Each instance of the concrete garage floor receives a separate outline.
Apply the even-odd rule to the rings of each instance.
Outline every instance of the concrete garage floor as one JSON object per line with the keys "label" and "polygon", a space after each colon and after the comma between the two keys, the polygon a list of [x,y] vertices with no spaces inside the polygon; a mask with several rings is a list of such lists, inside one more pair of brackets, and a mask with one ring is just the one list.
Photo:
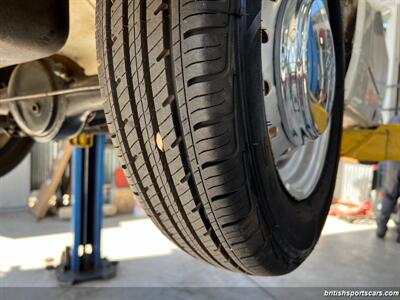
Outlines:
{"label": "concrete garage floor", "polygon": [[[395,242],[394,230],[390,231],[385,241],[378,240],[375,236],[375,227],[374,223],[364,224],[350,224],[334,218],[329,218],[321,239],[311,257],[296,271],[286,276],[270,278],[251,277],[220,270],[198,261],[183,253],[165,238],[147,218],[135,219],[130,216],[123,216],[104,220],[103,241],[103,254],[110,259],[120,261],[117,277],[111,280],[87,283],[66,291],[58,289],[46,289],[46,295],[51,299],[53,295],[59,299],[83,299],[86,295],[93,299],[109,299],[106,294],[111,292],[113,300],[116,294],[137,295],[142,293],[143,298],[154,299],[206,299],[244,299],[242,298],[280,299],[283,293],[296,293],[296,298],[310,298],[309,289],[277,289],[273,287],[395,287],[400,285],[400,245]],[[0,287],[58,287],[54,271],[45,270],[46,259],[52,258],[57,265],[64,246],[71,244],[72,236],[69,232],[70,224],[51,217],[39,223],[27,212],[0,214]],[[4,290],[12,295],[16,291],[29,293],[26,299],[33,299],[32,289],[9,289],[0,289],[0,295]],[[128,289],[131,287],[176,287],[179,289]],[[124,287],[124,289],[98,289],[105,287]],[[36,288],[35,292],[44,292]],[[81,287],[97,287],[87,289]]]}

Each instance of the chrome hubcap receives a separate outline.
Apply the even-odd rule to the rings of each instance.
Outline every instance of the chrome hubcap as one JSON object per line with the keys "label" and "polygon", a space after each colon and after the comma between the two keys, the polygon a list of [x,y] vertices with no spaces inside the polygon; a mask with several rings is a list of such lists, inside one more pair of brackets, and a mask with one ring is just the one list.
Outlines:
{"label": "chrome hubcap", "polygon": [[282,116],[285,131],[291,142],[295,145],[303,145],[309,140],[316,140],[326,129],[329,121],[333,100],[335,84],[335,58],[332,34],[328,14],[323,0],[305,0],[301,1],[287,1],[283,4],[280,12],[281,18],[277,25],[277,29],[280,34],[277,38],[277,43],[275,49],[279,66],[275,70],[278,87],[278,96],[283,101],[278,102]]}
{"label": "chrome hubcap", "polygon": [[284,0],[278,1],[262,0],[263,5],[262,10],[262,55],[266,114],[272,149],[278,172],[288,192],[296,199],[302,200],[308,197],[315,188],[321,174],[326,155],[329,138],[330,119],[335,95],[336,62],[334,49],[333,36],[330,24],[326,0],[302,0],[296,1]]}

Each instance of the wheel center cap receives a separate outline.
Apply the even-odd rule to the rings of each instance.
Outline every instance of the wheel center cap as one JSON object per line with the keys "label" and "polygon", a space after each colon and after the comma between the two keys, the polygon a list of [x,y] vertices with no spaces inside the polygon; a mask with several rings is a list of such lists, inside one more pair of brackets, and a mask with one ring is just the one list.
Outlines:
{"label": "wheel center cap", "polygon": [[336,79],[336,63],[333,36],[328,13],[326,0],[312,0],[292,1],[286,0],[281,6],[278,17],[277,24],[275,48],[275,75],[277,86],[278,104],[284,130],[289,140],[296,146],[300,146],[317,139],[324,133],[329,125],[334,98]]}

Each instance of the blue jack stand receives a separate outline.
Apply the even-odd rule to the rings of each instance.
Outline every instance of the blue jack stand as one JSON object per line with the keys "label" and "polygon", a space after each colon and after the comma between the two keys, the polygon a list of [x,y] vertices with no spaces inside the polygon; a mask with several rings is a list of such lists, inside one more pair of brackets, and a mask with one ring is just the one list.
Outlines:
{"label": "blue jack stand", "polygon": [[83,139],[77,139],[78,143],[81,147],[77,147],[74,151],[72,158],[72,183],[73,211],[72,222],[74,234],[74,243],[73,248],[67,247],[63,254],[61,264],[56,268],[56,272],[59,283],[63,285],[71,285],[87,281],[112,278],[116,275],[116,263],[101,258],[100,250],[100,246],[102,222],[104,166],[104,159],[105,139],[105,135],[97,135],[89,142],[78,142]]}

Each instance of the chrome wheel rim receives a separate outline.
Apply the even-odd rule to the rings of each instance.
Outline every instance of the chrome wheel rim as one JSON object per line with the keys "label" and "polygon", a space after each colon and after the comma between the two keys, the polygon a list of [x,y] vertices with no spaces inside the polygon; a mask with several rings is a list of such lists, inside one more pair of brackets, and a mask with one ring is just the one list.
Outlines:
{"label": "chrome wheel rim", "polygon": [[261,26],[262,34],[262,64],[264,84],[264,97],[269,138],[277,171],[283,184],[290,195],[300,201],[309,197],[315,189],[320,179],[326,158],[330,135],[330,123],[335,93],[336,63],[332,33],[328,13],[326,0],[302,0],[298,1],[282,0],[278,1],[262,0],[262,22]]}

